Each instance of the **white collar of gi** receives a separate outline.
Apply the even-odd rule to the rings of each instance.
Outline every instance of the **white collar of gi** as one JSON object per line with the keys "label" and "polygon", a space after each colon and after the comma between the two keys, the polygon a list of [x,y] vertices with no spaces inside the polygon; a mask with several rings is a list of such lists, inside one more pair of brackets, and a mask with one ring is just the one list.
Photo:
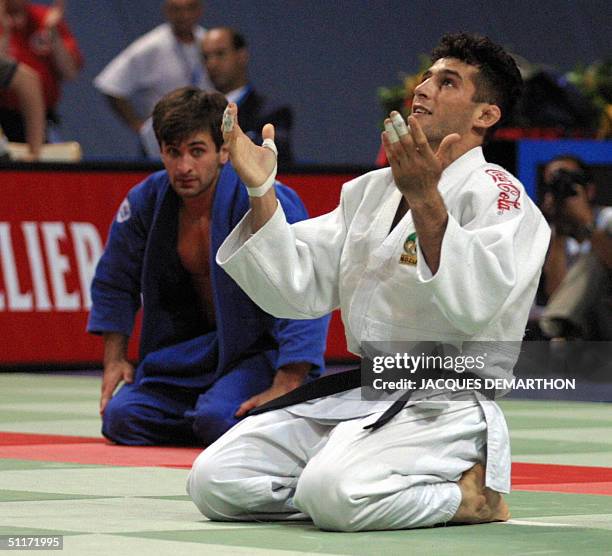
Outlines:
{"label": "white collar of gi", "polygon": [[454,161],[443,171],[439,184],[439,190],[443,191],[471,173],[477,168],[487,163],[480,145],[470,150]]}

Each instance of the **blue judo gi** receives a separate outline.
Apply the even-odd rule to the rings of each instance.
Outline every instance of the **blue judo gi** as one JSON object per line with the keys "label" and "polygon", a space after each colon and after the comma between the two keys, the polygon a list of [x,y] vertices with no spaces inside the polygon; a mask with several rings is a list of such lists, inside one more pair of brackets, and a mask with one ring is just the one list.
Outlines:
{"label": "blue judo gi", "polygon": [[[102,432],[108,438],[122,444],[210,444],[237,422],[234,414],[243,401],[269,388],[277,368],[289,363],[306,362],[313,365],[310,377],[316,377],[322,370],[329,317],[313,320],[276,319],[260,309],[214,261],[219,247],[249,208],[248,195],[229,162],[221,171],[212,206],[210,268],[217,328],[209,329],[188,271],[181,264],[177,250],[179,198],[172,189],[166,171],[156,172],[133,188],[121,205],[112,226],[105,250],[98,264],[91,288],[93,304],[87,328],[90,333],[115,332],[130,336],[136,314],[142,304],[143,316],[140,344],[140,362],[136,369],[134,383],[123,385],[104,411]],[[290,222],[307,218],[306,210],[295,192],[277,183],[277,195]]]}

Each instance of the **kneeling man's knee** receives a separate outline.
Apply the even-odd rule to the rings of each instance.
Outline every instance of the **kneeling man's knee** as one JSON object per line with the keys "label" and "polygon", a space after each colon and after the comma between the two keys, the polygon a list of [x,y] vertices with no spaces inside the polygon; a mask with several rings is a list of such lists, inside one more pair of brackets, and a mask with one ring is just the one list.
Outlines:
{"label": "kneeling man's knee", "polygon": [[102,434],[110,440],[119,444],[137,445],[150,444],[143,436],[140,432],[138,424],[138,415],[135,413],[133,404],[129,404],[113,396],[106,407],[102,416]]}
{"label": "kneeling man's knee", "polygon": [[308,514],[316,526],[324,530],[349,532],[362,530],[364,526],[367,502],[367,498],[358,498],[356,491],[355,479],[346,473],[345,469],[330,467],[325,469],[320,466],[311,466],[307,465],[298,482],[294,500],[294,504],[302,511]]}
{"label": "kneeling man's knee", "polygon": [[236,505],[231,503],[232,495],[225,490],[231,483],[231,479],[228,475],[227,469],[220,459],[204,451],[194,462],[187,480],[187,492],[202,514],[211,520],[222,521],[232,520],[242,512]]}

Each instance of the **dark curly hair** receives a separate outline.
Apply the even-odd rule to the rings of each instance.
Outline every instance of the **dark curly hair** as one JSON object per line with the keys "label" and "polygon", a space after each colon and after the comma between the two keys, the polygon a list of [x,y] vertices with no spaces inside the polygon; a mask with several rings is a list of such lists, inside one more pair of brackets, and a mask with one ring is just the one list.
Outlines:
{"label": "dark curly hair", "polygon": [[514,107],[522,92],[523,84],[522,78],[514,59],[500,46],[494,43],[487,37],[475,34],[458,33],[444,35],[431,53],[432,63],[441,58],[454,58],[480,69],[473,79],[476,90],[473,102],[484,102],[497,105],[501,111],[501,119],[497,124],[488,130],[487,136],[511,115]]}
{"label": "dark curly hair", "polygon": [[153,128],[158,142],[161,148],[162,144],[179,143],[198,132],[209,132],[218,151],[224,143],[221,128],[222,115],[228,102],[221,93],[204,91],[195,87],[189,86],[173,91],[164,96],[155,106],[153,113]]}

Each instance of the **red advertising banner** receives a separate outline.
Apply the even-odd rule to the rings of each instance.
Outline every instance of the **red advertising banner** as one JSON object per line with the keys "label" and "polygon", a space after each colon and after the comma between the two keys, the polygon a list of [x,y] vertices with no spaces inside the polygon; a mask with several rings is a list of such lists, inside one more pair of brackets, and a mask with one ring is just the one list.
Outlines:
{"label": "red advertising banner", "polygon": [[[149,173],[141,171],[91,171],[76,168],[70,171],[0,170],[0,183],[3,198],[0,213],[0,366],[48,364],[60,365],[99,362],[102,356],[102,341],[86,333],[85,328],[91,303],[89,288],[97,261],[103,251],[108,229],[118,207],[128,190]],[[354,175],[320,174],[293,174],[278,177],[299,192],[312,217],[330,211],[337,205],[341,185]],[[336,313],[329,333],[327,358],[340,359],[347,357],[342,325]],[[136,341],[133,337],[129,354],[136,359]]]}

